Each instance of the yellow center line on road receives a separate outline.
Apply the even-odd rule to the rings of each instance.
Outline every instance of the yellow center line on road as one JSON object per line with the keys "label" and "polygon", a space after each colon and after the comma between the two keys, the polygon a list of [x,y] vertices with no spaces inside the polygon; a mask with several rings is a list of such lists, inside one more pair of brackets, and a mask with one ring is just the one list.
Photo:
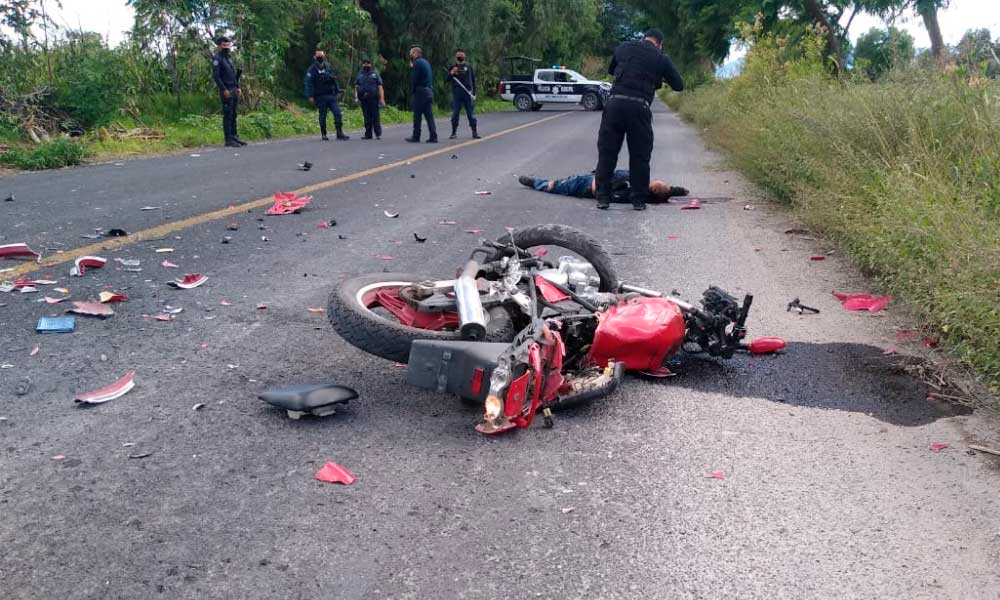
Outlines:
{"label": "yellow center line on road", "polygon": [[[141,241],[161,238],[187,228],[216,220],[234,216],[252,209],[258,208],[272,204],[274,200],[272,195],[225,208],[166,223],[150,228],[131,233],[127,237],[113,238],[43,258],[40,262],[24,264],[7,273],[3,273],[3,278],[17,278],[39,270],[74,261],[79,257],[97,254],[102,251],[118,249]],[[292,190],[297,195],[307,194],[339,185],[454,151],[458,149],[481,143],[565,116],[569,112],[564,112],[484,136],[477,140],[473,139],[454,145],[447,146],[408,158]]]}

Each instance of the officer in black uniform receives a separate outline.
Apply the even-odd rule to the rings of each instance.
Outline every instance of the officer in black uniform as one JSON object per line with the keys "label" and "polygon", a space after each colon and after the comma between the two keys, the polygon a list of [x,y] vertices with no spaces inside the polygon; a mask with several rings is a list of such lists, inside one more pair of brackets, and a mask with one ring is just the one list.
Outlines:
{"label": "officer in black uniform", "polygon": [[314,54],[314,61],[307,71],[305,79],[305,93],[310,103],[318,107],[319,115],[319,123],[323,141],[328,140],[327,133],[327,111],[333,111],[337,139],[342,141],[350,138],[343,133],[342,113],[339,104],[338,98],[340,90],[332,65],[325,61],[325,52],[317,49]]}
{"label": "officer in black uniform", "polygon": [[477,129],[477,120],[474,114],[474,104],[476,85],[475,75],[472,66],[466,62],[466,52],[462,49],[457,49],[455,55],[456,62],[450,67],[448,72],[452,90],[452,112],[451,119],[452,131],[449,139],[456,139],[461,111],[464,107],[474,140],[480,138]]}
{"label": "officer in black uniform", "polygon": [[213,79],[219,90],[222,105],[223,121],[223,128],[226,147],[238,147],[247,145],[237,136],[237,114],[238,102],[241,91],[239,85],[241,71],[235,69],[231,59],[232,43],[228,37],[220,37],[217,41],[218,50],[213,59]]}
{"label": "officer in black uniform", "polygon": [[384,89],[381,77],[373,68],[372,61],[365,58],[362,62],[362,68],[355,80],[355,98],[362,108],[365,126],[365,133],[362,139],[372,139],[373,131],[376,139],[381,139],[382,131],[380,119],[380,107],[385,106]]}
{"label": "officer in black uniform", "polygon": [[599,158],[595,172],[597,191],[597,208],[607,210],[611,201],[611,182],[623,141],[627,137],[630,160],[630,191],[634,210],[645,210],[649,187],[650,168],[649,164],[654,140],[651,119],[651,106],[656,90],[662,86],[664,80],[676,91],[683,91],[684,84],[681,76],[672,62],[662,51],[663,33],[655,28],[645,32],[644,39],[626,42],[618,46],[610,63],[609,72],[614,78],[611,96],[604,109],[598,140]]}

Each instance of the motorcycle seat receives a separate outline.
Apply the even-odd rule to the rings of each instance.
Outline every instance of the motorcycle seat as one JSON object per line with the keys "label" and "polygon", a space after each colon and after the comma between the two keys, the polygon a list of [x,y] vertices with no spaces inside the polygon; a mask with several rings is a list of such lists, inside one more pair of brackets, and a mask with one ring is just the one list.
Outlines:
{"label": "motorcycle seat", "polygon": [[259,398],[269,404],[286,410],[290,418],[297,419],[306,414],[321,417],[335,414],[337,405],[345,404],[351,400],[359,397],[358,392],[349,387],[333,384],[305,385],[295,385],[269,389],[259,394]]}

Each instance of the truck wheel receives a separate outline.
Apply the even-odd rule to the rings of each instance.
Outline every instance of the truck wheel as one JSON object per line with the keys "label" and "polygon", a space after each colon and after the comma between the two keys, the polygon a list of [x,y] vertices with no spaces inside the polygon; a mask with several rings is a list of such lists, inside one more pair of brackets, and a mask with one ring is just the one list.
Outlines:
{"label": "truck wheel", "polygon": [[514,104],[518,111],[522,111],[523,112],[531,110],[533,104],[532,99],[529,94],[524,93],[520,93],[515,96],[514,100]]}
{"label": "truck wheel", "polygon": [[542,109],[543,104],[539,103],[534,103],[531,108],[532,111],[538,111]]}
{"label": "truck wheel", "polygon": [[597,111],[600,107],[600,100],[596,93],[588,92],[583,97],[581,103],[585,110],[592,111]]}

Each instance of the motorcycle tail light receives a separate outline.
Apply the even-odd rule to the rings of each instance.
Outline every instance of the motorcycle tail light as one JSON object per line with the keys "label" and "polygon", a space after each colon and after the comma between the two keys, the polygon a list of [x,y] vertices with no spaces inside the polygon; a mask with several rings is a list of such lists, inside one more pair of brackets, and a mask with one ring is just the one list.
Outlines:
{"label": "motorcycle tail light", "polygon": [[780,338],[768,337],[755,339],[750,342],[748,346],[750,353],[755,355],[770,354],[786,348],[787,343]]}
{"label": "motorcycle tail light", "polygon": [[484,375],[484,370],[481,368],[474,368],[471,384],[471,392],[477,395],[481,392]]}
{"label": "motorcycle tail light", "polygon": [[500,415],[503,404],[500,398],[491,394],[486,399],[484,407],[484,416],[486,421],[495,421]]}

